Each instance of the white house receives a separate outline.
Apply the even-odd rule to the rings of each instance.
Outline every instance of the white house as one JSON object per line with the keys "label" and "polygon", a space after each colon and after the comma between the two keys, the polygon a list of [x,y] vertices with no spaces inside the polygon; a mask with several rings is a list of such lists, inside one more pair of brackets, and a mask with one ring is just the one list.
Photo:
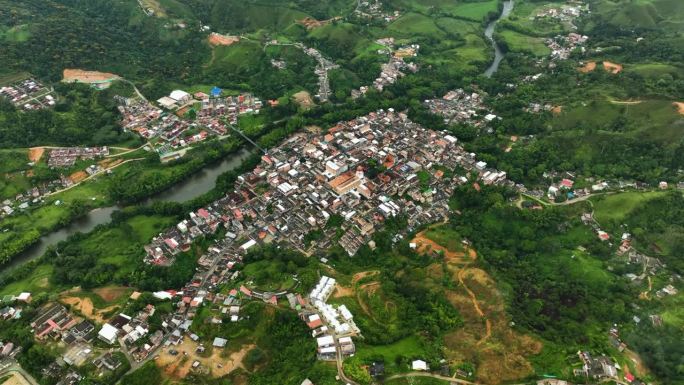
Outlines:
{"label": "white house", "polygon": [[425,361],[421,360],[414,360],[412,363],[412,370],[417,371],[427,371],[428,369],[427,363]]}
{"label": "white house", "polygon": [[102,328],[98,333],[98,338],[110,344],[114,344],[116,342],[118,334],[118,329],[108,323],[105,323]]}

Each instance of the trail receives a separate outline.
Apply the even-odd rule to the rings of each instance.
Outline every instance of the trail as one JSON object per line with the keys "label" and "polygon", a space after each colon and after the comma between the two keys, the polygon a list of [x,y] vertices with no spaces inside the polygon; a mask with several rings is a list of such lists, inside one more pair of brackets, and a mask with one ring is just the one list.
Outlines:
{"label": "trail", "polygon": [[[464,288],[468,294],[475,310],[478,315],[483,318],[487,318],[485,314],[482,310],[479,304],[477,297],[473,291],[467,286],[464,280],[464,277],[467,271],[467,268],[470,262],[457,271],[457,277],[459,282]],[[491,336],[491,322],[489,319],[485,319],[486,331],[484,336],[477,343],[478,346],[487,341]],[[474,253],[470,252],[471,257]]]}

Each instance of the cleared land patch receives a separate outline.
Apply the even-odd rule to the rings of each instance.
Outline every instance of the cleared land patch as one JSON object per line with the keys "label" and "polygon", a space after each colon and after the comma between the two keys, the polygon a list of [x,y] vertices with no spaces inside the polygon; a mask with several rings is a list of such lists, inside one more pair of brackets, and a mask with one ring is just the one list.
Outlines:
{"label": "cleared land patch", "polygon": [[237,42],[241,39],[237,36],[224,35],[217,33],[211,33],[208,38],[209,44],[213,46],[228,46]]}
{"label": "cleared land patch", "polygon": [[579,71],[583,73],[588,73],[594,71],[596,67],[596,62],[592,61],[588,61],[590,62],[587,62],[582,66],[578,68],[578,72]]}
{"label": "cleared land patch", "polygon": [[30,162],[35,162],[33,163],[40,161],[45,151],[46,150],[42,147],[33,147],[35,148],[30,148],[28,151],[28,157]]}
{"label": "cleared land patch", "polygon": [[[193,363],[197,360],[203,370],[208,370],[211,377],[216,378],[221,377],[229,373],[238,368],[245,369],[243,360],[247,353],[255,347],[255,345],[243,345],[239,351],[229,353],[217,348],[213,348],[211,355],[200,355],[196,352],[199,345],[191,340],[185,340],[180,345],[171,347],[163,350],[155,361],[158,366],[163,369],[166,375],[173,378],[182,379],[186,377],[191,372]],[[169,352],[174,349],[179,354],[173,355]]]}
{"label": "cleared land patch", "polygon": [[120,78],[118,75],[110,73],[95,71],[90,71],[78,69],[64,69],[63,74],[63,81],[68,82],[93,83],[97,83],[115,80]]}
{"label": "cleared land patch", "polygon": [[623,70],[623,66],[620,64],[615,63],[607,61],[603,61],[603,66],[605,70],[613,74],[617,74]]}

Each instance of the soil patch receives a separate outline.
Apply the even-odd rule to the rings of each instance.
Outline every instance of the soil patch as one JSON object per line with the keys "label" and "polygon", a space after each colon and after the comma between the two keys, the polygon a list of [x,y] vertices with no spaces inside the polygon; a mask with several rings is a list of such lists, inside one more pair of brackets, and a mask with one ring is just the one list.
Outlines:
{"label": "soil patch", "polygon": [[[180,379],[184,378],[192,371],[192,365],[195,361],[199,361],[201,370],[208,373],[213,378],[223,377],[234,370],[240,368],[244,369],[243,359],[249,351],[256,346],[251,344],[243,346],[240,350],[231,353],[218,348],[213,348],[212,354],[208,356],[201,356],[196,353],[196,349],[200,345],[186,338],[185,341],[177,346],[171,346],[162,350],[155,362],[169,377]],[[176,355],[171,355],[169,350],[175,350],[179,353]]]}
{"label": "soil patch", "polygon": [[310,17],[307,17],[296,21],[298,22],[297,23],[302,25],[306,27],[307,30],[315,29],[327,24],[331,23],[332,21],[340,19],[340,17],[330,18],[332,19],[324,20],[320,21]]}
{"label": "soil patch", "polygon": [[90,71],[78,69],[65,69],[63,72],[63,81],[68,82],[93,83],[97,83],[109,81],[121,78],[115,74],[96,71]]}
{"label": "soil patch", "polygon": [[305,91],[301,91],[294,94],[293,97],[296,103],[301,107],[305,109],[309,109],[313,107],[315,104],[309,92]]}
{"label": "soil patch", "polygon": [[347,297],[353,296],[354,292],[353,289],[337,284],[333,296],[334,298]]}
{"label": "soil patch", "polygon": [[679,114],[684,115],[684,102],[674,102],[673,104],[676,106]]}
{"label": "soil patch", "polygon": [[623,67],[622,65],[616,63],[608,62],[610,61],[605,61],[602,63],[605,70],[613,74],[616,74],[622,71]]}
{"label": "soil patch", "polygon": [[96,310],[90,298],[81,298],[73,296],[64,297],[59,300],[66,305],[70,305],[74,309],[80,312],[84,316],[89,319],[97,322],[102,323],[107,322],[103,315],[119,307],[115,305],[99,310]]}
{"label": "soil patch", "polygon": [[552,114],[556,116],[560,115],[562,111],[562,106],[554,106],[551,110]]}
{"label": "soil patch", "polygon": [[73,183],[78,183],[84,180],[88,177],[88,174],[86,172],[82,171],[78,171],[70,175],[69,178]]}
{"label": "soil patch", "polygon": [[105,287],[94,289],[93,290],[94,293],[101,297],[104,301],[109,302],[113,302],[117,300],[130,291],[130,289],[126,287],[122,286],[113,286],[109,287]]}
{"label": "soil patch", "polygon": [[584,66],[578,68],[578,72],[579,71],[583,73],[588,73],[593,71],[596,67],[596,62],[592,61],[585,63]]}
{"label": "soil patch", "polygon": [[362,279],[370,276],[374,276],[379,274],[381,272],[378,270],[368,270],[370,271],[365,271],[354,274],[353,278],[352,279],[352,284],[354,284],[358,282]]}
{"label": "soil patch", "polygon": [[30,148],[28,151],[28,157],[30,162],[34,162],[37,163],[42,157],[45,151],[46,150],[42,147],[33,147],[35,148]]}
{"label": "soil patch", "polygon": [[216,33],[211,33],[208,38],[209,44],[213,46],[228,46],[240,41],[240,38],[237,36],[224,35]]}
{"label": "soil patch", "polygon": [[469,263],[474,255],[473,253],[468,253],[470,254],[467,258],[465,253],[460,251],[451,251],[445,247],[426,237],[425,232],[428,230],[424,230],[416,235],[411,242],[416,244],[416,248],[417,252],[425,254],[434,253],[441,253],[446,259],[447,263]]}

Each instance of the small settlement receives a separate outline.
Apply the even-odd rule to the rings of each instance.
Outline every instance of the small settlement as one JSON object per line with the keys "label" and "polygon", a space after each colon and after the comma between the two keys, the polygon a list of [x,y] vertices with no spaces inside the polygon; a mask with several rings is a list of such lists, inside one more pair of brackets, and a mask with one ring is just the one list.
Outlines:
{"label": "small settlement", "polygon": [[56,102],[55,96],[52,90],[33,78],[28,78],[0,88],[0,96],[4,97],[8,100],[16,107],[25,110],[38,110],[55,106]]}

